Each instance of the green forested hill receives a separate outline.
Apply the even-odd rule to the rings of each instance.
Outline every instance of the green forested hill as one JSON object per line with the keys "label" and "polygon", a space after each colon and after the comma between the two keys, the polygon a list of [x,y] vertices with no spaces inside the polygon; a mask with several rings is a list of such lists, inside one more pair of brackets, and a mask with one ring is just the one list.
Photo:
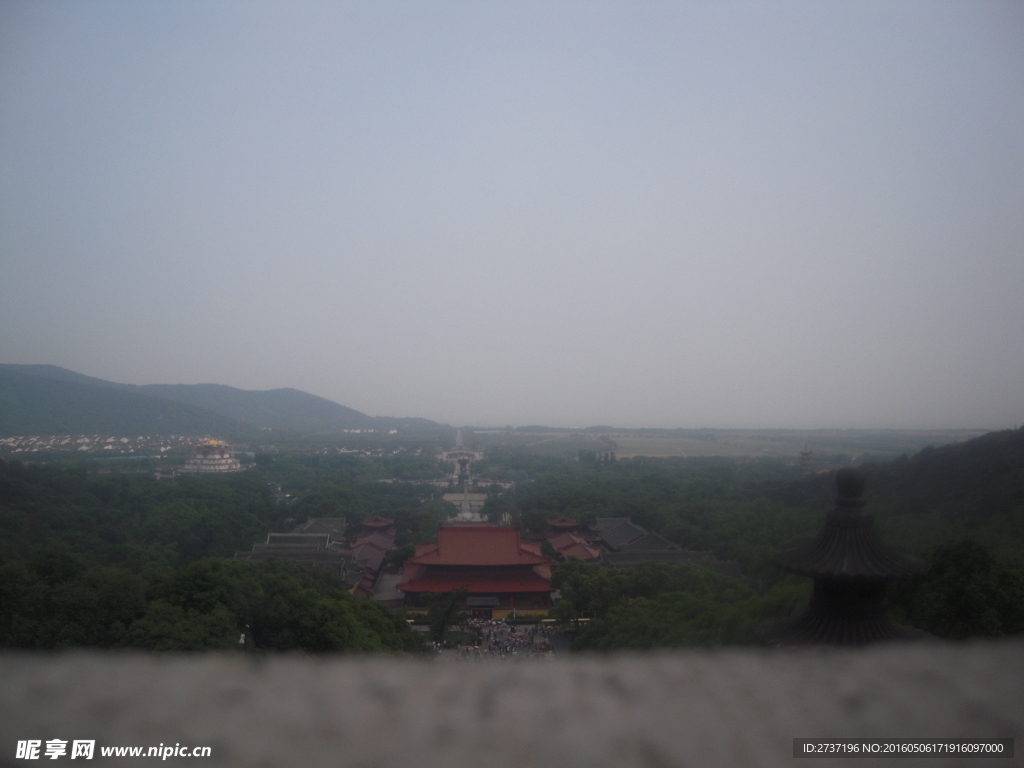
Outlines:
{"label": "green forested hill", "polygon": [[31,434],[226,434],[266,428],[306,434],[332,434],[347,429],[367,429],[429,432],[444,429],[440,424],[421,418],[372,417],[321,397],[290,388],[261,391],[243,390],[219,384],[176,385],[131,385],[108,382],[54,366],[4,364],[0,366],[0,435]]}
{"label": "green forested hill", "polygon": [[[572,511],[585,520],[611,513],[625,514],[687,547],[713,549],[718,556],[738,559],[746,575],[770,590],[756,594],[749,586],[692,566],[650,564],[625,571],[611,571],[589,563],[570,562],[559,567],[554,580],[564,596],[554,610],[569,619],[587,612],[593,619],[573,644],[576,649],[603,650],[753,642],[755,626],[767,617],[788,615],[805,604],[812,581],[785,574],[771,563],[772,554],[813,538],[835,500],[834,472],[805,478],[785,477],[786,469],[777,466],[775,478],[723,461],[649,461],[565,466],[552,470],[515,498],[525,521],[538,527],[553,513]],[[1024,632],[1024,429],[993,433],[962,443],[924,450],[914,456],[864,467],[867,477],[865,501],[890,548],[919,555],[931,565],[926,575],[890,585],[888,602],[893,618],[943,638],[993,637]]]}
{"label": "green forested hill", "polygon": [[140,393],[204,408],[215,413],[238,420],[243,428],[266,428],[314,434],[336,433],[346,429],[400,429],[405,432],[412,431],[427,432],[442,429],[441,425],[427,419],[413,418],[373,417],[321,397],[291,388],[256,391],[239,389],[219,384],[199,384],[195,385],[144,385],[136,388]]}
{"label": "green forested hill", "polygon": [[52,377],[24,374],[9,366],[0,366],[0,435],[77,434],[106,434],[129,435],[152,434],[226,434],[236,431],[236,420],[196,406],[149,396],[105,384],[95,384],[70,377]]}
{"label": "green forested hill", "polygon": [[[990,433],[968,441],[924,449],[917,454],[882,463],[864,465],[866,480],[865,501],[892,545],[920,554],[951,538],[969,536],[978,539],[1004,559],[1024,563],[1024,428]],[[824,474],[776,486],[768,495],[786,506],[829,509],[834,495],[833,474]]]}
{"label": "green forested hill", "polygon": [[877,509],[882,515],[926,517],[940,523],[970,529],[1007,526],[1024,537],[1024,428],[990,433],[966,442],[925,449],[913,456],[865,468]]}
{"label": "green forested hill", "polygon": [[[712,550],[719,559],[737,559],[746,574],[769,581],[776,570],[770,560],[774,552],[795,546],[815,535],[835,501],[834,472],[802,478],[796,465],[773,459],[742,462],[724,458],[636,458],[609,462],[551,462],[546,470],[530,465],[536,479],[488,502],[488,510],[495,518],[505,512],[518,516],[526,527],[540,533],[547,518],[565,514],[589,524],[598,517],[631,517],[633,521],[690,549]],[[974,537],[1007,562],[1024,562],[1024,428],[991,433],[965,442],[923,450],[913,456],[863,467],[867,478],[865,500],[887,540],[900,550],[922,556],[942,542],[966,536]],[[512,453],[499,468],[520,466]]]}
{"label": "green forested hill", "polygon": [[[564,598],[557,609],[567,616],[587,612],[595,617],[575,647],[593,649],[637,648],[753,641],[754,626],[769,616],[785,615],[805,602],[811,581],[787,575],[772,562],[773,554],[811,540],[820,529],[836,495],[834,472],[802,478],[797,467],[778,460],[746,461],[673,458],[551,463],[545,471],[532,467],[536,480],[488,501],[487,510],[494,516],[509,513],[533,531],[543,531],[546,519],[565,514],[590,524],[597,517],[627,517],[687,548],[713,551],[718,558],[738,561],[748,584],[739,584],[705,573],[706,581],[679,586],[693,567],[674,569],[653,564],[626,574],[583,563],[559,566],[557,580]],[[996,636],[1024,631],[1024,429],[992,433],[964,443],[926,449],[911,457],[863,467],[867,476],[865,499],[888,546],[928,560],[931,571],[920,579],[899,583],[889,591],[893,617],[944,638]],[[516,468],[517,456],[508,455],[502,466]]]}
{"label": "green forested hill", "polygon": [[199,384],[195,385],[146,385],[137,387],[138,391],[149,396],[199,407],[254,427],[312,432],[373,427],[375,419],[360,412],[323,398],[290,388],[261,391],[250,391],[217,384]]}

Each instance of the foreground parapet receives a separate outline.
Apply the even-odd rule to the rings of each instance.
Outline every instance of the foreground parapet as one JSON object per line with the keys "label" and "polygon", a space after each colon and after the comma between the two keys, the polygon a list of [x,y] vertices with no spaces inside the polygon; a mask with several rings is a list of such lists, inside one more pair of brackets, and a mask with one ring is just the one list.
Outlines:
{"label": "foreground parapet", "polygon": [[[441,768],[619,768],[623,766],[691,766],[703,768],[812,768],[837,765],[834,759],[793,760],[793,738],[853,737],[1014,738],[1021,749],[1024,725],[1024,642],[1017,640],[966,645],[924,643],[875,646],[863,649],[754,650],[587,657],[518,663],[419,662],[382,658],[273,657],[255,661],[224,655],[7,654],[0,657],[0,765],[14,765],[17,740],[96,740],[96,759],[86,765],[131,765],[154,762],[100,757],[100,746],[210,746],[209,758],[168,761],[166,765]],[[872,758],[869,766],[981,766],[981,761],[951,757],[908,760]],[[995,760],[997,765],[1019,765],[1019,751],[1015,760]]]}
{"label": "foreground parapet", "polygon": [[884,596],[887,585],[893,580],[918,575],[927,569],[926,564],[908,556],[896,553],[885,546],[874,527],[873,515],[866,511],[863,498],[865,480],[862,471],[845,467],[837,473],[836,483],[838,494],[835,509],[827,516],[824,527],[811,544],[776,555],[775,562],[784,570],[814,578],[814,588],[808,608],[799,617],[772,620],[759,627],[760,638],[769,645],[864,645],[878,642],[928,638],[927,634],[915,629],[894,624],[886,615]]}

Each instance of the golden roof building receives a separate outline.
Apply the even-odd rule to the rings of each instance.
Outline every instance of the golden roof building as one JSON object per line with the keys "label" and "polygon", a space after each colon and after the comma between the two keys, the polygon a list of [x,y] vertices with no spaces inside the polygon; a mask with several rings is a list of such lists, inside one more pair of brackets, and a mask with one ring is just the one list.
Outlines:
{"label": "golden roof building", "polygon": [[193,455],[179,471],[185,473],[221,473],[242,471],[243,469],[239,461],[235,458],[230,445],[219,440],[211,439],[197,446]]}

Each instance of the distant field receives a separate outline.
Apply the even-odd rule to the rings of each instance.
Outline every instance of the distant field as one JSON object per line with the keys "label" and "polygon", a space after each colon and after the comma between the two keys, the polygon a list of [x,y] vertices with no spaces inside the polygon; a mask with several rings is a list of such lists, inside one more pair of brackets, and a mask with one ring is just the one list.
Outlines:
{"label": "distant field", "polygon": [[602,452],[613,451],[619,459],[639,456],[662,457],[797,457],[805,447],[817,457],[845,456],[850,458],[883,459],[916,452],[929,445],[936,446],[963,441],[981,435],[981,431],[955,430],[914,431],[882,430],[684,430],[658,433],[642,431],[613,431],[598,433],[566,430],[557,432],[478,433],[481,446],[511,444],[541,455],[576,455],[580,449]]}
{"label": "distant field", "polygon": [[663,457],[672,456],[694,457],[705,456],[724,456],[728,457],[751,456],[786,456],[797,457],[804,446],[802,442],[782,442],[740,438],[736,439],[710,440],[670,437],[618,437],[614,439],[618,446],[616,455],[623,458],[638,456]]}

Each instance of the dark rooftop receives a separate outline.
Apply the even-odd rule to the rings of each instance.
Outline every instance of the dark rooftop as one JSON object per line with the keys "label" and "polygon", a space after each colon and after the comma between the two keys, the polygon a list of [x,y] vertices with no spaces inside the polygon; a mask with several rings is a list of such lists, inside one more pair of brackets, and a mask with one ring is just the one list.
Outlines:
{"label": "dark rooftop", "polygon": [[629,518],[598,518],[593,528],[611,549],[620,549],[626,545],[639,539],[647,533],[645,529],[632,523]]}
{"label": "dark rooftop", "polygon": [[678,545],[668,540],[659,534],[652,532],[647,532],[644,536],[626,544],[621,547],[621,551],[625,552],[642,551],[664,551],[677,550],[681,549]]}
{"label": "dark rooftop", "polygon": [[344,538],[346,529],[347,521],[345,517],[334,517],[330,518],[308,518],[307,522],[299,525],[294,528],[292,533],[303,534],[321,534],[325,533],[330,535],[332,540],[340,540]]}
{"label": "dark rooftop", "polygon": [[321,549],[327,549],[330,543],[330,533],[270,533],[265,544],[272,545],[298,545]]}
{"label": "dark rooftop", "polygon": [[723,561],[716,559],[712,552],[706,552],[677,549],[675,550],[615,552],[602,552],[599,559],[599,563],[604,566],[614,568],[626,568],[649,562],[665,563],[670,565],[681,564],[695,564],[709,567],[723,575],[739,579],[743,578],[739,565],[734,561]]}

